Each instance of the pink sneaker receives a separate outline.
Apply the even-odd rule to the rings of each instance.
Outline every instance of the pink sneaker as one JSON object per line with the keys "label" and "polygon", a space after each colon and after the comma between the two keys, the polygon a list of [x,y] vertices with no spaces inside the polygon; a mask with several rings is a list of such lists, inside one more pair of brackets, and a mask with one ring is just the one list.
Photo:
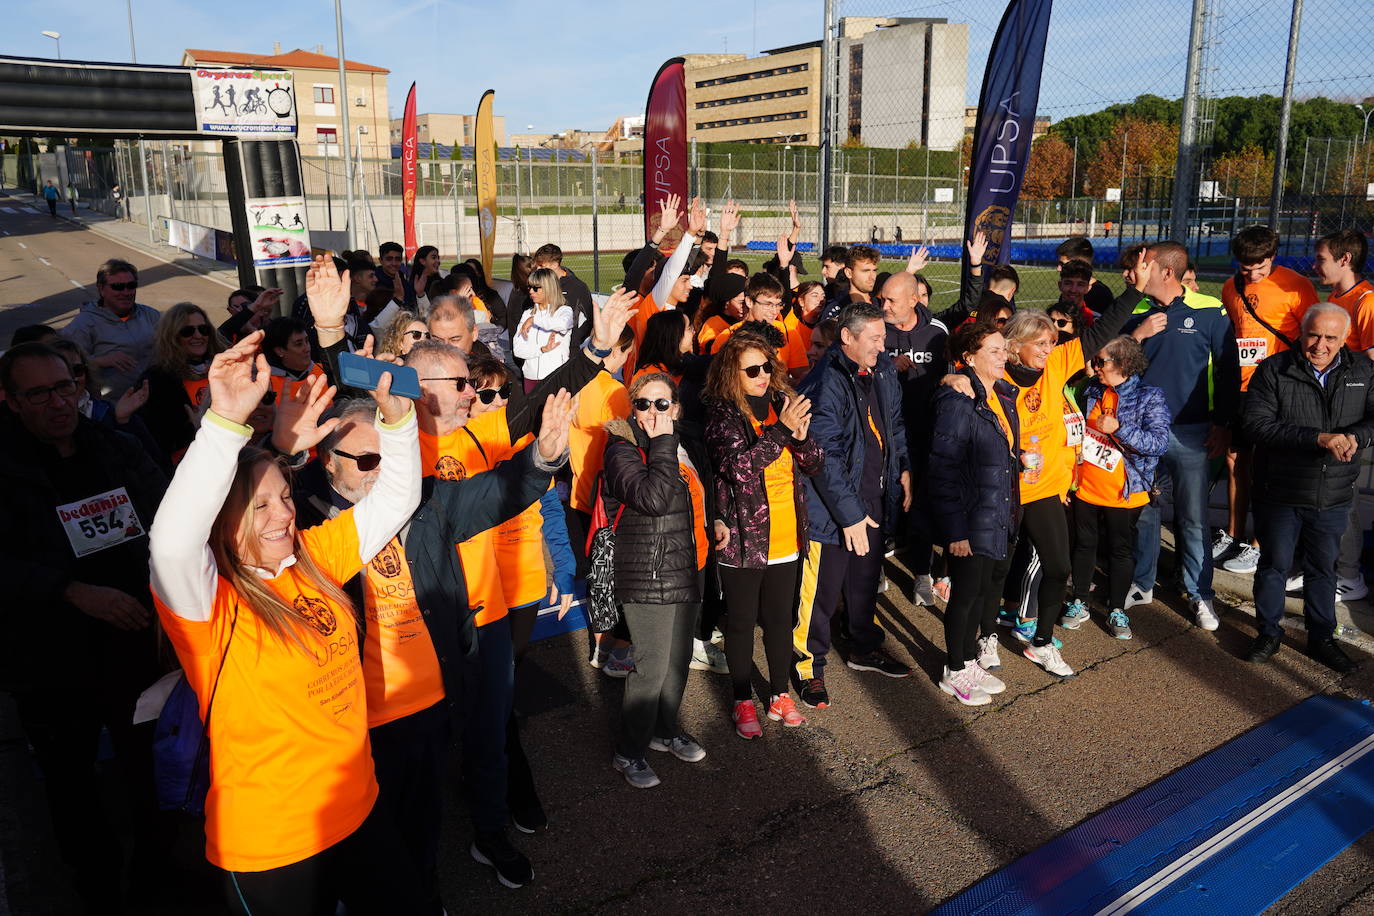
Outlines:
{"label": "pink sneaker", "polygon": [[781,721],[787,727],[798,727],[805,724],[806,720],[798,711],[790,694],[785,693],[772,698],[767,714],[769,719],[773,721]]}
{"label": "pink sneaker", "polygon": [[744,739],[762,738],[762,731],[752,699],[735,702],[732,718],[735,724],[737,734]]}

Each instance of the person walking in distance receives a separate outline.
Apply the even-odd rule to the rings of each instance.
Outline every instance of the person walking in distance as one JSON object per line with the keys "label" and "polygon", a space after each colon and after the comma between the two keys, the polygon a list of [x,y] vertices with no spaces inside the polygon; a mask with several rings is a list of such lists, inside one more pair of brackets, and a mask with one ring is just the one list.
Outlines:
{"label": "person walking in distance", "polygon": [[47,204],[51,218],[57,219],[57,208],[62,196],[60,191],[53,180],[50,178],[42,189],[42,194]]}

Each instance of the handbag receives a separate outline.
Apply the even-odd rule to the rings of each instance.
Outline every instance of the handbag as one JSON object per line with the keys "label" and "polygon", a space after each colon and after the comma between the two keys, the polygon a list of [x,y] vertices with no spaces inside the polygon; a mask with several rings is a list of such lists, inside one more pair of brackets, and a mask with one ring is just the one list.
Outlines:
{"label": "handbag", "polygon": [[613,521],[609,518],[605,507],[603,491],[604,479],[598,474],[592,517],[592,523],[587,544],[588,570],[588,623],[593,632],[607,632],[614,628],[619,620],[620,611],[615,596],[614,560],[615,546],[615,531],[624,510],[623,504],[618,507]]}

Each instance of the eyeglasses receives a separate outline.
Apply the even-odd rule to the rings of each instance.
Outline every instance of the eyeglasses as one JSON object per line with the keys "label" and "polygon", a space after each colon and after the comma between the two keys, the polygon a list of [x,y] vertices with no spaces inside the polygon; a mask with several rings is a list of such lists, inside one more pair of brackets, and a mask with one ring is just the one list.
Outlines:
{"label": "eyeglasses", "polygon": [[379,466],[381,459],[380,454],[374,453],[367,453],[359,455],[352,454],[336,449],[333,454],[353,460],[361,472],[368,472],[374,470]]}
{"label": "eyeglasses", "polygon": [[414,341],[427,340],[431,338],[431,336],[427,331],[408,330],[403,333]]}
{"label": "eyeglasses", "polygon": [[1001,327],[1005,326],[1009,322],[1009,317],[999,317],[995,318],[993,322],[996,326]]}
{"label": "eyeglasses", "polygon": [[133,290],[137,289],[138,285],[138,280],[119,283],[107,283],[106,286],[113,291],[121,292]]}
{"label": "eyeglasses", "polygon": [[634,409],[638,411],[648,411],[651,407],[660,412],[668,412],[675,402],[675,399],[661,398],[651,400],[647,398],[635,398],[632,402]]}
{"label": "eyeglasses", "polygon": [[1064,318],[1055,318],[1057,319],[1052,319],[1055,325],[1062,329],[1068,328],[1073,324],[1072,319]]}
{"label": "eyeglasses", "polygon": [[203,337],[209,337],[212,330],[211,326],[207,324],[198,324],[196,325],[184,325],[178,332],[178,336],[183,339],[188,339],[194,335],[199,335]]}
{"label": "eyeglasses", "polygon": [[745,367],[739,367],[739,371],[744,373],[748,377],[752,379],[758,378],[761,374],[771,369],[771,364],[766,362],[765,363],[757,364]]}
{"label": "eyeglasses", "polygon": [[497,388],[484,388],[475,390],[478,398],[484,404],[490,404],[498,397],[504,400],[510,397],[512,390],[512,383],[508,382]]}
{"label": "eyeglasses", "polygon": [[1090,361],[1091,368],[1098,369],[1104,368],[1107,363],[1118,363],[1119,361],[1113,358],[1107,357],[1107,358],[1095,356]]}
{"label": "eyeglasses", "polygon": [[77,383],[72,379],[67,379],[59,382],[55,385],[36,388],[19,393],[19,397],[30,406],[37,407],[47,405],[54,395],[64,399],[74,396],[77,390]]}
{"label": "eyeglasses", "polygon": [[419,381],[446,381],[453,382],[456,388],[459,392],[463,391],[468,385],[469,381],[468,377],[422,377]]}

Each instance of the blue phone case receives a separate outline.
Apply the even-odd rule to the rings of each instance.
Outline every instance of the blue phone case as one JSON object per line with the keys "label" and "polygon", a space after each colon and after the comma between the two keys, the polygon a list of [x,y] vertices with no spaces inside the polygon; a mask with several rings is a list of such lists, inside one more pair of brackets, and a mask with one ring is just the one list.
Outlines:
{"label": "blue phone case", "polygon": [[391,391],[395,394],[417,400],[421,395],[418,373],[414,368],[359,356],[350,352],[339,355],[338,364],[341,385],[370,391],[375,390],[381,375],[388,372],[392,375]]}

